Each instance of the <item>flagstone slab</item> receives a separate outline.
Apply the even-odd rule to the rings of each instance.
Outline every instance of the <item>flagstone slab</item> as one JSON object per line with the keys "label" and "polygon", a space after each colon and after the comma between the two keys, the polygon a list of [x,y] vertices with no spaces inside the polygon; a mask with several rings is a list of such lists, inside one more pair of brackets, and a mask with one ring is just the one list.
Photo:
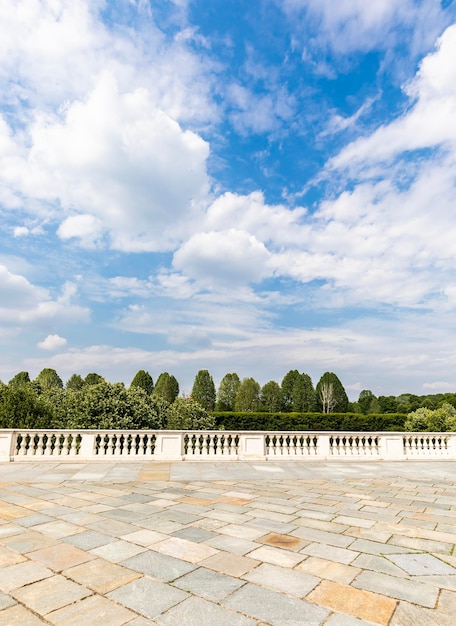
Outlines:
{"label": "flagstone slab", "polygon": [[150,618],[154,618],[189,597],[189,595],[183,591],[160,582],[143,577],[119,588],[109,593],[108,597],[130,609],[139,613],[145,617]]}
{"label": "flagstone slab", "polygon": [[18,553],[3,546],[0,546],[0,567],[5,567],[26,561],[26,557],[25,557]]}
{"label": "flagstone slab", "polygon": [[115,563],[118,563],[124,560],[146,551],[146,548],[130,542],[121,540],[119,540],[91,550],[91,554]]}
{"label": "flagstone slab", "polygon": [[162,581],[172,581],[195,569],[196,566],[188,562],[182,561],[173,557],[149,550],[130,558],[126,559],[121,562],[124,566],[153,577]]}
{"label": "flagstone slab", "polygon": [[203,624],[211,624],[219,626],[254,626],[257,624],[256,620],[251,619],[232,610],[220,606],[201,598],[191,597],[157,618],[160,624],[171,626],[178,624],[181,626],[200,626]]}
{"label": "flagstone slab", "polygon": [[82,585],[87,587],[100,594],[104,594],[116,588],[140,577],[142,575],[137,572],[102,559],[95,559],[63,571],[63,575]]}
{"label": "flagstone slab", "polygon": [[15,604],[16,605],[1,611],[0,612],[0,626],[42,626],[49,623],[44,621],[23,606]]}
{"label": "flagstone slab", "polygon": [[193,542],[177,537],[172,537],[165,540],[155,543],[151,547],[152,550],[192,563],[197,563],[212,556],[216,555],[219,551],[207,545]]}
{"label": "flagstone slab", "polygon": [[17,602],[12,598],[6,594],[0,591],[0,611],[4,609],[8,608],[17,604]]}
{"label": "flagstone slab", "polygon": [[367,591],[359,590],[352,587],[331,581],[324,580],[307,596],[307,600],[326,607],[330,609],[367,620],[383,626],[387,626],[396,607],[396,601],[391,598]]}
{"label": "flagstone slab", "polygon": [[225,574],[236,577],[240,577],[260,564],[258,561],[244,556],[224,552],[220,552],[201,562],[200,565],[219,572]]}
{"label": "flagstone slab", "polygon": [[94,625],[99,623],[108,626],[121,626],[125,624],[131,624],[136,614],[126,608],[107,598],[99,596],[91,596],[76,603],[61,608],[46,615],[46,619],[56,626],[73,626]]}
{"label": "flagstone slab", "polygon": [[0,589],[5,592],[8,592],[14,589],[53,576],[53,572],[41,565],[32,561],[27,561],[25,562],[1,568],[0,571]]}
{"label": "flagstone slab", "polygon": [[236,578],[229,576],[201,567],[173,581],[173,585],[200,597],[217,602],[224,598],[245,584],[245,582]]}
{"label": "flagstone slab", "polygon": [[343,584],[350,584],[361,571],[361,569],[353,566],[315,557],[310,557],[305,560],[296,566],[296,570],[316,576],[322,579],[326,579]]}
{"label": "flagstone slab", "polygon": [[320,579],[314,576],[298,571],[266,563],[243,575],[243,579],[261,586],[291,595],[303,598],[315,587],[320,583]]}
{"label": "flagstone slab", "polygon": [[11,596],[35,612],[43,616],[62,607],[82,599],[92,594],[91,591],[59,575],[54,576],[46,579],[12,591]]}
{"label": "flagstone slab", "polygon": [[297,598],[293,598],[281,593],[264,589],[256,585],[249,583],[222,601],[223,605],[234,609],[273,626],[316,626],[320,626],[325,618],[329,615],[329,611],[324,608]]}
{"label": "flagstone slab", "polygon": [[249,558],[279,566],[292,568],[308,558],[306,555],[301,554],[280,548],[272,547],[274,546],[265,545],[246,553]]}
{"label": "flagstone slab", "polygon": [[41,563],[53,570],[55,572],[60,572],[65,569],[95,558],[95,556],[74,546],[65,543],[61,543],[43,549],[31,552],[27,555],[32,559]]}
{"label": "flagstone slab", "polygon": [[421,606],[430,607],[434,607],[436,603],[438,595],[438,588],[414,581],[403,578],[394,577],[380,573],[368,571],[362,571],[352,584],[354,587],[380,593],[390,597],[415,603]]}
{"label": "flagstone slab", "polygon": [[409,574],[415,576],[452,575],[456,576],[456,568],[450,566],[439,559],[429,554],[390,554],[388,558]]}
{"label": "flagstone slab", "polygon": [[421,607],[405,602],[400,602],[389,626],[454,626],[455,621],[454,614],[439,611]]}

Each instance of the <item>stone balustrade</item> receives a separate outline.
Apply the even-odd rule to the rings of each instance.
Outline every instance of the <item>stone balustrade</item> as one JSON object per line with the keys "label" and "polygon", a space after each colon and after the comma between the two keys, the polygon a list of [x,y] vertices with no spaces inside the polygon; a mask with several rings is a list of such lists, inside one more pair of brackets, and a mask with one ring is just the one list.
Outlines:
{"label": "stone balustrade", "polygon": [[228,461],[241,459],[280,460],[307,460],[352,459],[363,460],[456,459],[456,433],[364,432],[338,432],[318,431],[284,432],[254,431],[193,431],[143,430],[129,431],[107,430],[0,430],[0,461],[54,460],[135,460],[147,458],[151,460],[224,460]]}

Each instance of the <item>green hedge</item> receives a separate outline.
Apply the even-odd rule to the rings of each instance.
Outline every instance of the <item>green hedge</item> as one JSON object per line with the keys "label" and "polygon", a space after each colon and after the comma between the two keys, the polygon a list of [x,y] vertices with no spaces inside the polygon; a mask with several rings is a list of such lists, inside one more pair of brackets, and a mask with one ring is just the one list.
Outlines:
{"label": "green hedge", "polygon": [[226,430],[257,430],[261,431],[268,430],[280,431],[284,430],[291,431],[317,430],[340,431],[404,431],[404,425],[407,415],[403,414],[378,414],[366,415],[354,413],[334,413],[330,414],[314,413],[276,413],[254,412],[211,412],[210,414],[215,417],[216,428],[222,428]]}

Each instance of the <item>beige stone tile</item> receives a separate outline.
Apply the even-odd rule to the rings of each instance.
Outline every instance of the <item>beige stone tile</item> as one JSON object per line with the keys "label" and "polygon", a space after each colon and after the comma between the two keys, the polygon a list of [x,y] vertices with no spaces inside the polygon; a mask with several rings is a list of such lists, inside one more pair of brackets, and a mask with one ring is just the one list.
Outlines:
{"label": "beige stone tile", "polygon": [[396,607],[396,601],[385,596],[366,591],[359,590],[349,586],[326,580],[325,580],[306,596],[306,600],[331,609],[340,612],[384,626],[387,626]]}
{"label": "beige stone tile", "polygon": [[0,502],[0,519],[9,520],[15,519],[29,515],[30,513],[28,509],[17,505],[1,501]]}
{"label": "beige stone tile", "polygon": [[59,520],[55,520],[57,521],[48,522],[35,527],[35,530],[47,536],[52,537],[57,539],[77,534],[81,532],[85,529],[80,526],[65,521]]}
{"label": "beige stone tile", "polygon": [[303,554],[295,553],[291,551],[267,545],[265,545],[254,550],[245,555],[252,559],[284,567],[288,567],[292,568],[303,561],[307,557]]}
{"label": "beige stone tile", "polygon": [[0,626],[42,626],[48,623],[42,620],[24,607],[19,605],[17,605],[0,611]]}
{"label": "beige stone tile", "polygon": [[63,571],[64,576],[101,594],[105,594],[120,586],[129,583],[142,575],[129,569],[102,559],[95,559]]}
{"label": "beige stone tile", "polygon": [[5,592],[9,592],[13,589],[47,578],[52,576],[53,572],[41,565],[32,561],[28,561],[6,567],[3,567],[0,571],[0,589]]}
{"label": "beige stone tile", "polygon": [[259,564],[259,561],[246,557],[226,552],[220,552],[198,564],[221,573],[236,577],[239,577],[251,570]]}
{"label": "beige stone tile", "polygon": [[44,564],[55,572],[59,572],[63,570],[95,558],[95,556],[76,547],[70,544],[62,543],[57,545],[28,553],[29,558]]}
{"label": "beige stone tile", "polygon": [[0,545],[0,567],[5,567],[26,561],[26,557],[23,556],[14,551]]}
{"label": "beige stone tile", "polygon": [[352,582],[357,575],[361,572],[361,569],[352,566],[323,559],[316,557],[310,557],[296,566],[296,569],[303,572],[314,575],[320,578],[325,579],[344,584],[348,584]]}
{"label": "beige stone tile", "polygon": [[237,524],[228,524],[220,528],[219,532],[230,536],[253,540],[257,539],[265,534],[265,530],[258,529]]}
{"label": "beige stone tile", "polygon": [[97,596],[92,596],[76,603],[55,611],[46,615],[46,619],[57,626],[80,626],[84,625],[91,626],[98,623],[104,624],[107,626],[122,626],[123,624],[130,623],[135,618],[136,614],[124,607],[106,598]]}
{"label": "beige stone tile", "polygon": [[147,547],[153,544],[164,540],[168,538],[168,535],[151,530],[145,529],[140,530],[136,531],[123,535],[122,536],[122,540],[130,542],[136,544],[140,546]]}
{"label": "beige stone tile", "polygon": [[189,541],[187,540],[176,537],[172,537],[160,542],[156,543],[151,546],[152,550],[192,563],[198,563],[203,560],[215,555],[220,551],[207,545]]}
{"label": "beige stone tile", "polygon": [[43,615],[91,595],[91,591],[75,583],[68,580],[62,576],[57,575],[46,579],[12,591],[10,595],[28,608],[41,615]]}

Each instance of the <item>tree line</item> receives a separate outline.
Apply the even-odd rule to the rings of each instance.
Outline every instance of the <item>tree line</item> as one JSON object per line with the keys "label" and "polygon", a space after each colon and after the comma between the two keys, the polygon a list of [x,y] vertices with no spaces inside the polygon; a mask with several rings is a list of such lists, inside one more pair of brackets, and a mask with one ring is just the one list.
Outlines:
{"label": "tree line", "polygon": [[216,423],[211,413],[256,413],[283,414],[300,413],[381,415],[386,414],[409,414],[424,408],[428,413],[422,413],[409,424],[423,425],[427,418],[427,424],[438,424],[443,411],[449,420],[452,407],[456,407],[456,394],[381,396],[377,397],[369,390],[362,390],[356,402],[350,402],[341,381],[334,372],[324,372],[315,387],[310,376],[295,369],[287,372],[280,383],[272,380],[261,386],[254,378],[246,377],[241,380],[237,373],[227,373],[216,388],[209,370],[199,370],[195,376],[190,397],[179,397],[180,389],[177,378],[167,372],[160,373],[155,383],[150,373],[139,369],[128,387],[121,383],[110,383],[99,374],[93,372],[84,377],[74,373],[65,384],[54,369],[44,368],[33,381],[27,371],[19,372],[6,384],[0,383],[0,428],[36,428],[161,429],[165,428],[184,429],[212,428]]}

